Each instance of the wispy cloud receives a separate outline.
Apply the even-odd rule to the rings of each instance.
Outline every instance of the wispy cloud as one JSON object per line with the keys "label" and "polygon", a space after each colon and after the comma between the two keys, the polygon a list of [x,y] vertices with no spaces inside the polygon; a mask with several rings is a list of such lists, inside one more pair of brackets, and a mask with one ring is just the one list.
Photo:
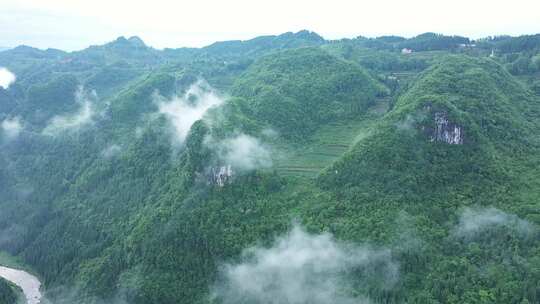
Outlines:
{"label": "wispy cloud", "polygon": [[465,237],[473,237],[479,233],[497,227],[504,227],[508,229],[515,230],[520,233],[527,235],[534,230],[534,226],[526,220],[520,219],[517,215],[506,213],[494,207],[489,207],[487,208],[465,208],[460,215],[458,224],[455,228],[455,232],[458,236]]}
{"label": "wispy cloud", "polygon": [[122,147],[119,145],[115,144],[111,144],[102,150],[100,154],[101,154],[102,157],[106,159],[110,159],[119,155],[122,151]]}
{"label": "wispy cloud", "polygon": [[412,131],[416,132],[418,124],[420,123],[427,118],[428,113],[426,108],[425,107],[421,109],[418,109],[412,113],[407,115],[399,121],[395,122],[395,126],[399,131],[406,132],[412,132]]}
{"label": "wispy cloud", "polygon": [[1,126],[2,132],[4,136],[7,140],[10,140],[15,138],[19,135],[23,128],[22,124],[19,117],[14,117],[12,118],[7,118],[2,121]]}
{"label": "wispy cloud", "polygon": [[8,89],[11,84],[15,82],[16,78],[15,74],[14,74],[6,68],[2,67],[0,67],[0,87],[5,88],[3,89]]}
{"label": "wispy cloud", "polygon": [[220,162],[232,166],[235,170],[248,171],[263,168],[267,168],[272,166],[272,162],[270,148],[265,145],[258,139],[249,135],[239,133],[232,137],[216,142],[207,139],[206,143],[209,148],[215,151]]}
{"label": "wispy cloud", "polygon": [[43,134],[52,136],[57,135],[63,132],[76,132],[82,127],[93,123],[94,115],[95,117],[94,103],[93,101],[97,99],[97,95],[95,91],[89,92],[85,91],[83,87],[79,87],[76,93],[75,92],[76,101],[79,105],[79,109],[74,113],[54,116],[43,131]]}
{"label": "wispy cloud", "polygon": [[166,118],[171,127],[173,144],[178,145],[182,145],[186,138],[192,125],[198,120],[202,119],[208,110],[223,103],[224,99],[204,81],[200,80],[193,84],[183,96],[176,96],[169,100],[166,99],[161,96],[156,96],[155,101],[158,106],[158,112]]}
{"label": "wispy cloud", "polygon": [[[276,240],[271,248],[254,247],[247,249],[243,254],[243,262],[225,265],[222,270],[222,278],[212,289],[213,298],[226,304],[239,303],[259,303],[276,304],[280,303],[311,304],[335,303],[339,304],[366,303],[370,302],[366,296],[353,296],[345,293],[349,283],[346,275],[352,271],[356,273],[363,272],[364,276],[357,276],[359,280],[378,278],[382,283],[377,287],[390,289],[396,284],[399,278],[399,266],[393,259],[389,250],[340,243],[327,233],[318,235],[310,234],[296,224],[289,234]],[[365,281],[356,283],[369,284]]]}

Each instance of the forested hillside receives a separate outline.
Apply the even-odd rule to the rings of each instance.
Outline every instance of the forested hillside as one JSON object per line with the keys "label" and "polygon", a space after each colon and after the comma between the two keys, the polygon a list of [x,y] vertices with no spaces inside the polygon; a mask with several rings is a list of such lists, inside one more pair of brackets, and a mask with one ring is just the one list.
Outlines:
{"label": "forested hillside", "polygon": [[47,298],[53,303],[364,303],[538,303],[540,299],[540,138],[537,131],[540,125],[540,43],[538,36],[494,37],[473,41],[465,37],[427,33],[408,39],[396,36],[327,40],[312,32],[303,31],[242,41],[218,42],[207,47],[157,50],[148,46],[138,37],[124,38],[76,52],[19,47],[0,52],[0,65],[14,75],[12,82],[0,88],[0,249],[19,257],[41,276]]}
{"label": "forested hillside", "polygon": [[14,287],[11,285],[6,281],[0,278],[0,303],[5,304],[13,304],[17,303],[17,295],[14,290]]}

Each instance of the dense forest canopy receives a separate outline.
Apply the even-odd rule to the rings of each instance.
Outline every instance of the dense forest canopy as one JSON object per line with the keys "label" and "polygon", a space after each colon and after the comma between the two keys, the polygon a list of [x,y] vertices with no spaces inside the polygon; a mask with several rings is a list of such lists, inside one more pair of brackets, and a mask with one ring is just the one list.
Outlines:
{"label": "dense forest canopy", "polygon": [[[135,36],[74,52],[21,46],[0,52],[0,81],[0,250],[21,258],[40,275],[47,298],[53,303],[340,303],[540,303],[540,136],[540,35],[477,39],[428,33],[409,38],[395,36],[326,40],[314,32],[303,31],[242,41],[217,42],[206,47],[156,50]],[[0,303],[13,303],[12,288],[0,279]]]}
{"label": "dense forest canopy", "polygon": [[7,281],[1,278],[0,279],[0,303],[5,304],[13,304],[17,303],[17,295],[15,289],[15,287]]}

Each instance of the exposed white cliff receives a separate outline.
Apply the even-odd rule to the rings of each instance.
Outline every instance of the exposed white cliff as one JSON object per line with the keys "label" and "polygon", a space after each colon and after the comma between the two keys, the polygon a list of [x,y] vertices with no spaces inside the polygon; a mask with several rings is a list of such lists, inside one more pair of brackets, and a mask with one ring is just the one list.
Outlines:
{"label": "exposed white cliff", "polygon": [[219,185],[217,186],[222,187],[232,180],[233,175],[233,171],[230,164],[226,166],[214,167],[211,168],[210,173],[210,183],[214,185]]}
{"label": "exposed white cliff", "polygon": [[438,141],[445,142],[449,144],[454,144],[459,145],[463,144],[463,131],[462,127],[456,124],[449,121],[446,112],[436,112],[434,115],[435,125],[436,125],[430,137],[430,141]]}

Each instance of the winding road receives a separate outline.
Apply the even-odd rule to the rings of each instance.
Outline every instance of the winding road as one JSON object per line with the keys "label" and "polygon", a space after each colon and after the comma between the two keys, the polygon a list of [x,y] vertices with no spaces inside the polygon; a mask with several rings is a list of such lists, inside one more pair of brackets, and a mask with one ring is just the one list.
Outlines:
{"label": "winding road", "polygon": [[10,281],[21,288],[26,298],[26,302],[29,304],[39,304],[42,298],[40,290],[41,283],[36,277],[24,271],[2,266],[0,266],[0,277]]}

